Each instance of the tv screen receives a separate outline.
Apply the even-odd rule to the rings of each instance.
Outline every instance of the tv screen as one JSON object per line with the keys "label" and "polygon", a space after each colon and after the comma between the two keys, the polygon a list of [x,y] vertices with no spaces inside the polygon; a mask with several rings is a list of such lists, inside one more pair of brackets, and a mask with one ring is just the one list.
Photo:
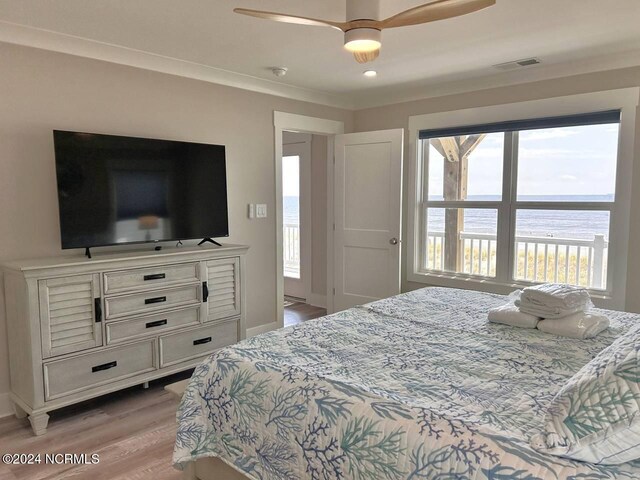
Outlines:
{"label": "tv screen", "polygon": [[228,236],[228,223],[225,146],[63,131],[54,131],[54,139],[62,248],[80,248],[131,243],[223,237]]}

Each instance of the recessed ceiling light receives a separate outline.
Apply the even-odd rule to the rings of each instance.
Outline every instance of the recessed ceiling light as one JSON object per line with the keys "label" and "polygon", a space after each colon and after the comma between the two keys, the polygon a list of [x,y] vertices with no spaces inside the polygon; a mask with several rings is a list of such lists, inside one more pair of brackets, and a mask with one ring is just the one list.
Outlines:
{"label": "recessed ceiling light", "polygon": [[366,77],[370,77],[370,78],[378,76],[377,75],[377,71],[373,70],[367,70],[363,72],[363,75]]}

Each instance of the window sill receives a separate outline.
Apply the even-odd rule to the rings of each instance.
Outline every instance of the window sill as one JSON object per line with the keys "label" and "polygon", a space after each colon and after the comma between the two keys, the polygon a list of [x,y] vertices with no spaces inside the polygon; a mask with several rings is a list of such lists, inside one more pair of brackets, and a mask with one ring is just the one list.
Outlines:
{"label": "window sill", "polygon": [[[533,282],[501,282],[494,279],[443,273],[442,274],[431,272],[415,272],[407,274],[407,280],[410,282],[419,283],[430,286],[437,286],[480,291],[505,295],[507,295],[517,289],[521,289],[537,284]],[[589,290],[590,295],[594,303],[598,307],[612,309],[618,309],[615,304],[614,297],[608,292],[600,290]]]}

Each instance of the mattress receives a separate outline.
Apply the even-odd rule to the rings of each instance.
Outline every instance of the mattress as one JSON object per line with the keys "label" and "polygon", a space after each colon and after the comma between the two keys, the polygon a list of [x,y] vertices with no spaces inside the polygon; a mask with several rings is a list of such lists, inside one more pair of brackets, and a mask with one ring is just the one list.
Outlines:
{"label": "mattress", "polygon": [[425,288],[252,338],[217,352],[196,368],[179,408],[174,460],[177,467],[202,457],[218,457],[251,479],[388,479],[561,479],[640,478],[640,461],[614,466],[594,465],[539,453],[529,447],[529,438],[542,429],[546,407],[563,384],[594,356],[640,320],[640,315],[610,311],[611,328],[592,340],[577,340],[486,322],[487,310],[505,302],[505,296],[447,288]]}

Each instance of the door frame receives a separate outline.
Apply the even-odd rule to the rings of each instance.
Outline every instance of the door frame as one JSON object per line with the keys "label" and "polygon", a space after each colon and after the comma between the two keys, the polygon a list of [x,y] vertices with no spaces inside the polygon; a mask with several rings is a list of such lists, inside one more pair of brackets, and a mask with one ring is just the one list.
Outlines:
{"label": "door frame", "polygon": [[[277,111],[274,111],[274,127],[275,199],[276,210],[275,217],[276,259],[276,322],[265,325],[260,331],[250,332],[256,334],[284,327],[284,283],[283,260],[283,229],[282,172],[283,132],[288,131],[324,135],[328,136],[327,161],[327,194],[328,198],[327,243],[327,258],[333,258],[333,157],[334,145],[333,136],[344,133],[344,122],[301,115]],[[327,262],[327,308],[329,312],[333,310],[333,296],[329,294],[333,287],[333,262]]]}
{"label": "door frame", "polygon": [[299,206],[300,218],[300,271],[301,275],[299,280],[302,285],[303,291],[302,297],[308,303],[311,296],[312,261],[311,254],[311,244],[312,240],[311,229],[311,147],[312,135],[304,133],[299,141],[288,143],[283,145],[283,156],[296,155],[300,158],[299,168],[300,188],[300,202]]}

